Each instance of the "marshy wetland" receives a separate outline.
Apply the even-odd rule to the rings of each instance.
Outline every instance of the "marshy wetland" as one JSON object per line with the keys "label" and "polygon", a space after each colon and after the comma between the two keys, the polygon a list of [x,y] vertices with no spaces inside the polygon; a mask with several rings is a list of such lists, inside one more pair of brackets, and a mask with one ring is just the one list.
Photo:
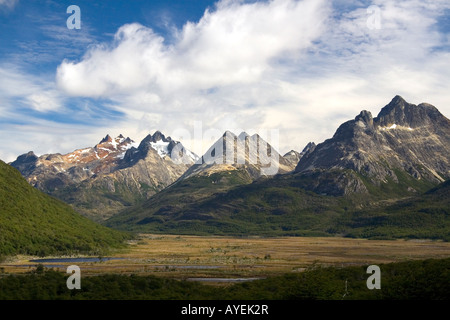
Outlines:
{"label": "marshy wetland", "polygon": [[83,276],[106,274],[124,274],[151,275],[175,279],[195,281],[218,285],[266,278],[283,274],[301,272],[314,266],[335,266],[339,267],[387,263],[434,258],[450,258],[450,243],[430,240],[376,240],[324,237],[241,238],[233,237],[159,235],[143,234],[136,240],[132,241],[127,249],[114,252],[106,257],[90,257],[84,260],[79,257],[44,257],[47,259],[35,261],[38,257],[18,256],[3,262],[0,266],[2,274],[27,273],[41,263],[44,267],[64,272],[69,265],[75,264],[79,266]]}

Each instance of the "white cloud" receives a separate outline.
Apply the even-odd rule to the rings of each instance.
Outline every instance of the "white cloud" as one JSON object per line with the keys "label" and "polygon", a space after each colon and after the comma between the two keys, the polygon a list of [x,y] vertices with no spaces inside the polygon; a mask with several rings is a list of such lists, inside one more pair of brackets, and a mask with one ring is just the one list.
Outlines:
{"label": "white cloud", "polygon": [[89,50],[83,60],[77,63],[66,61],[58,67],[57,78],[59,85],[70,94],[88,96],[108,96],[139,91],[149,92],[163,99],[169,99],[170,95],[208,89],[221,86],[249,84],[260,81],[263,74],[274,66],[274,60],[286,57],[293,58],[310,45],[315,38],[320,35],[323,21],[326,16],[325,1],[311,1],[278,0],[269,2],[243,3],[236,1],[223,1],[218,3],[215,11],[206,11],[202,19],[197,23],[187,23],[175,36],[175,43],[166,44],[163,38],[148,28],[138,24],[123,25],[116,34],[112,46],[104,45]]}
{"label": "white cloud", "polygon": [[27,97],[27,101],[30,106],[37,111],[42,112],[50,111],[59,109],[60,105],[57,98],[52,93],[47,91],[48,92],[44,92],[34,93],[32,94]]}
{"label": "white cloud", "polygon": [[[28,108],[41,112],[55,111],[63,108],[63,98],[60,92],[55,88],[55,84],[52,82],[39,77],[28,74],[16,66],[6,65],[0,65],[0,79],[8,79],[0,83],[0,95],[2,98],[3,107],[8,107],[10,115],[19,107],[19,103]],[[0,117],[1,119],[8,115],[3,113]]]}

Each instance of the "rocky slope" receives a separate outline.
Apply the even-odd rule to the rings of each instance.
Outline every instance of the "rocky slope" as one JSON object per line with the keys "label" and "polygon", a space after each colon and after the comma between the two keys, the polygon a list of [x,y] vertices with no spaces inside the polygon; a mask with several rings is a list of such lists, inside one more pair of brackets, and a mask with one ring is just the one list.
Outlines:
{"label": "rocky slope", "polygon": [[125,138],[121,135],[113,139],[108,135],[95,146],[77,150],[68,154],[51,154],[38,157],[32,152],[20,156],[11,165],[19,170],[31,185],[72,205],[80,212],[96,220],[101,220],[128,206],[135,204],[145,199],[174,182],[198,159],[196,155],[184,148],[181,143],[164,136],[161,132],[157,131],[152,135],[148,135],[138,144],[129,138]]}
{"label": "rocky slope", "polygon": [[189,168],[179,180],[201,175],[210,175],[214,173],[225,171],[233,171],[235,170],[244,171],[254,180],[263,177],[271,177],[277,174],[282,174],[292,171],[297,163],[291,158],[287,159],[279,154],[274,148],[257,134],[251,136],[244,132],[238,135],[238,136],[228,130],[209,148],[199,161]]}
{"label": "rocky slope", "polygon": [[450,120],[443,116],[434,106],[424,103],[417,105],[408,103],[401,96],[396,96],[374,119],[369,111],[362,111],[356,118],[341,125],[332,138],[325,141],[304,155],[300,160],[295,171],[300,174],[314,178],[309,188],[319,193],[338,195],[355,193],[368,193],[371,188],[383,188],[388,184],[394,184],[406,192],[415,192],[420,190],[421,186],[429,187],[450,178]]}

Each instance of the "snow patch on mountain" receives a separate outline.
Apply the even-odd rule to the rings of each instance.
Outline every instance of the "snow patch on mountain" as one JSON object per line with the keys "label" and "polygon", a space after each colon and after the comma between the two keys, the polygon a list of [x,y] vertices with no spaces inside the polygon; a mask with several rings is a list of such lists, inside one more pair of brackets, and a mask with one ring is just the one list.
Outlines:
{"label": "snow patch on mountain", "polygon": [[122,149],[126,151],[127,150],[131,149],[132,147],[137,148],[138,148],[139,144],[138,142],[132,142],[121,146]]}
{"label": "snow patch on mountain", "polygon": [[186,153],[187,156],[191,158],[194,162],[197,162],[200,158],[199,156],[193,153],[187,149],[184,149]]}
{"label": "snow patch on mountain", "polygon": [[130,149],[134,147],[135,148],[136,148],[140,145],[138,144],[140,143],[132,142],[121,146],[121,148],[122,152],[117,155],[116,158],[121,159],[121,160],[124,159],[126,152]]}
{"label": "snow patch on mountain", "polygon": [[170,142],[165,142],[161,140],[156,141],[158,142],[150,142],[151,147],[156,150],[161,157],[163,157],[169,154],[169,150],[168,147]]}

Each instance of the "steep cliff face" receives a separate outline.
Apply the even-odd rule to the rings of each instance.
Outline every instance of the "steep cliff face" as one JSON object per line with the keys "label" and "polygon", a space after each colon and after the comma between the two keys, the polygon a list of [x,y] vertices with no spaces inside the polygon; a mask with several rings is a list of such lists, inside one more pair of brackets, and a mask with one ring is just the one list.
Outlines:
{"label": "steep cliff face", "polygon": [[143,200],[174,182],[198,159],[196,155],[184,148],[181,143],[164,136],[161,132],[157,131],[153,135],[149,135],[138,144],[129,138],[125,138],[121,135],[113,139],[108,135],[99,142],[96,146],[77,150],[68,154],[51,154],[38,157],[32,152],[18,157],[11,165],[19,170],[31,185],[72,205],[80,212],[96,220],[102,220],[124,208]]}
{"label": "steep cliff face", "polygon": [[427,185],[439,183],[450,177],[450,120],[443,116],[434,106],[424,103],[417,105],[407,103],[401,96],[396,96],[388,105],[383,108],[377,117],[373,118],[369,111],[363,111],[353,120],[348,121],[340,126],[333,137],[320,144],[311,152],[306,153],[300,160],[295,171],[301,174],[312,176],[320,172],[324,173],[317,177],[310,187],[317,192],[331,194],[366,193],[371,185],[380,186],[384,184],[394,183],[412,192],[422,182]]}

